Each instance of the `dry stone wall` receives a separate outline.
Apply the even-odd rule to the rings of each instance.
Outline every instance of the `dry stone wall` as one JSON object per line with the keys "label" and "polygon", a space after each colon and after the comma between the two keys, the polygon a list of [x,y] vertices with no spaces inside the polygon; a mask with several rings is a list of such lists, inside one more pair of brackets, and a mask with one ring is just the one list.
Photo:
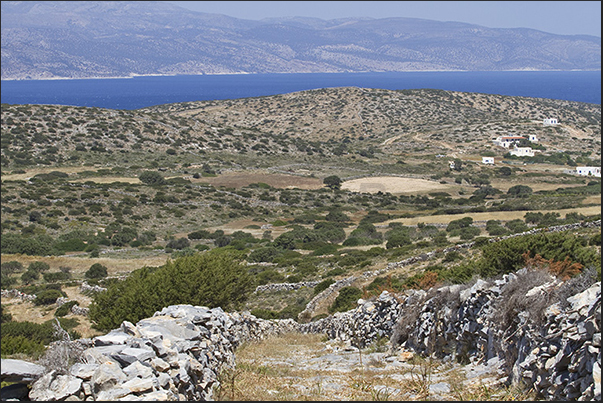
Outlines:
{"label": "dry stone wall", "polygon": [[[518,274],[511,274],[492,282],[480,280],[469,286],[450,286],[424,291],[412,291],[397,295],[385,292],[371,301],[359,300],[356,309],[302,325],[292,320],[262,320],[246,312],[227,313],[219,309],[185,305],[171,306],[136,324],[123,322],[120,328],[95,338],[78,340],[85,348],[80,362],[63,371],[52,369],[33,383],[29,398],[33,400],[211,400],[213,387],[219,384],[220,370],[235,366],[234,349],[244,341],[260,340],[268,336],[290,332],[323,333],[332,339],[340,340],[357,347],[365,347],[381,337],[389,337],[392,349],[405,349],[450,360],[459,359],[474,362],[499,362],[510,383],[522,380],[532,385],[538,394],[548,400],[600,400],[600,369],[601,283],[596,283],[587,289],[568,298],[566,304],[556,303],[545,308],[545,324],[536,326],[527,312],[518,312],[514,320],[518,325],[502,330],[495,321],[495,306],[507,286],[518,280]],[[553,281],[529,290],[528,294],[535,296],[558,287],[560,283]],[[405,320],[410,326],[410,332],[401,331],[400,326]]]}

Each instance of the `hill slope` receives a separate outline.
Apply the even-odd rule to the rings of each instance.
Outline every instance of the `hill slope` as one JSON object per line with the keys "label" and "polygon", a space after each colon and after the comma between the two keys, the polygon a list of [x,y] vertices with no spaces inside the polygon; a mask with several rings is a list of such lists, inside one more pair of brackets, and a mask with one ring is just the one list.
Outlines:
{"label": "hill slope", "polygon": [[255,21],[232,18],[223,15],[194,12],[160,2],[60,2],[18,2],[4,1],[2,7],[2,79],[19,79],[108,77],[157,74],[281,73],[450,70],[601,70],[601,39],[593,36],[562,36],[529,29],[493,29],[471,24],[403,18],[367,19],[358,18],[327,20],[300,18],[286,18]]}

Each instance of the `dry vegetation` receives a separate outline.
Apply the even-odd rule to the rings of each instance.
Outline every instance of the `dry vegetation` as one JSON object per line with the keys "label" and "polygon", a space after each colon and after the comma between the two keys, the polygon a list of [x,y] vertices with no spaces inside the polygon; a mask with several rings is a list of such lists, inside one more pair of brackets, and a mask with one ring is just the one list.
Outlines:
{"label": "dry vegetation", "polygon": [[[469,381],[461,368],[433,360],[423,359],[403,351],[393,356],[376,346],[360,351],[346,348],[342,343],[327,342],[323,335],[289,334],[270,338],[260,342],[248,343],[238,348],[236,355],[237,368],[222,372],[220,388],[216,390],[215,399],[221,401],[294,401],[298,400],[313,401],[406,401],[439,399],[467,401],[471,400],[500,401],[534,399],[530,394],[523,391],[490,384],[491,380],[487,375]],[[438,382],[447,382],[454,386],[443,396],[430,392],[430,386]],[[394,367],[390,365],[394,358],[403,364]]]}
{"label": "dry vegetation", "polygon": [[[381,239],[367,244],[344,246],[341,239],[311,246],[299,242],[282,263],[261,267],[249,266],[260,275],[264,270],[269,282],[334,279],[385,267],[388,263],[442,247],[429,235],[419,235],[404,247],[388,248],[386,236],[396,222],[408,226],[439,224],[439,232],[445,232],[444,225],[463,217],[473,217],[479,236],[489,236],[484,222],[522,220],[527,211],[558,213],[561,221],[570,213],[588,217],[600,215],[601,195],[592,190],[601,179],[580,177],[567,173],[574,165],[524,162],[505,157],[506,149],[492,145],[492,138],[506,134],[537,135],[549,155],[563,154],[581,165],[600,165],[600,106],[573,102],[430,90],[393,91],[355,88],[332,88],[257,98],[172,104],[132,111],[48,105],[2,105],[2,235],[29,237],[49,236],[52,240],[73,237],[86,239],[86,246],[98,245],[97,256],[92,248],[46,256],[2,252],[1,262],[48,263],[50,274],[69,266],[72,278],[62,283],[62,290],[86,308],[91,300],[76,285],[95,262],[107,267],[108,277],[120,277],[143,267],[158,267],[181,251],[166,247],[171,241],[201,230],[232,236],[242,231],[261,241],[237,247],[246,254],[266,246],[296,225],[312,231],[316,224],[324,224],[331,210],[346,214],[348,225],[343,228],[346,240],[370,212],[385,215],[373,224]],[[35,307],[30,303],[7,301],[7,310],[18,320],[43,321],[53,317],[55,307]],[[288,296],[251,298],[247,308],[281,309],[311,299],[310,289]],[[140,246],[112,241],[123,227],[134,229],[138,238],[152,232],[153,240]],[[188,252],[218,247],[215,238],[191,239]],[[526,197],[508,197],[507,192],[516,185],[530,186],[533,193]],[[149,172],[160,173],[162,184],[145,183],[138,177]],[[332,175],[342,179],[341,190],[328,189],[323,180]],[[556,116],[562,124],[556,127],[543,127],[541,120]],[[421,271],[426,262],[393,274],[401,276]],[[491,187],[499,192],[475,199],[475,192]],[[93,333],[83,318],[77,330],[84,336]],[[459,235],[447,234],[446,245],[465,242]],[[317,257],[314,250],[326,244],[336,247]],[[482,165],[482,155],[493,155],[495,166]],[[462,170],[449,169],[450,160],[462,161]],[[373,398],[367,390],[346,397]],[[377,249],[373,257],[354,255]],[[21,273],[11,274],[22,288]],[[304,398],[318,400],[307,388]],[[317,313],[327,313],[327,305],[318,308]],[[42,278],[36,284],[47,285]]]}

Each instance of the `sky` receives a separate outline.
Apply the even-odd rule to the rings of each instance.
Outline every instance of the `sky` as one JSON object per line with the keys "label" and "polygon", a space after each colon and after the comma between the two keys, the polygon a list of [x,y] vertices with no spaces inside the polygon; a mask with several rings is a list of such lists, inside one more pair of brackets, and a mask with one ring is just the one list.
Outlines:
{"label": "sky", "polygon": [[569,35],[585,34],[601,37],[601,1],[165,1],[185,8],[201,12],[222,14],[242,19],[259,20],[272,17],[314,17],[326,20],[350,17],[368,17],[377,18],[400,17],[417,18],[441,21],[454,21],[475,24],[491,28],[530,28],[554,34]]}

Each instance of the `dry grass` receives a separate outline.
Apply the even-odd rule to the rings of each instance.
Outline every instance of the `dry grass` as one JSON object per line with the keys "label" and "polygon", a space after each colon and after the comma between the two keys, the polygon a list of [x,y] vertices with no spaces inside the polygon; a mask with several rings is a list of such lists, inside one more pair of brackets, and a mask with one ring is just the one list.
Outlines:
{"label": "dry grass", "polygon": [[447,185],[441,184],[437,182],[421,179],[417,179],[407,178],[382,176],[384,177],[369,177],[356,179],[344,182],[340,188],[354,192],[376,193],[380,191],[395,194],[401,194],[406,193],[419,194],[434,191],[450,191],[459,188],[459,186]]}
{"label": "dry grass", "polygon": [[108,275],[113,276],[121,275],[146,266],[152,267],[164,265],[170,255],[164,254],[153,256],[135,258],[129,257],[124,259],[104,257],[94,258],[90,258],[86,255],[56,256],[46,256],[48,257],[14,254],[2,254],[0,258],[1,263],[12,261],[19,261],[26,269],[33,261],[40,261],[50,264],[49,272],[58,272],[60,267],[70,267],[74,279],[82,279],[85,272],[95,263],[99,263],[107,267]]}
{"label": "dry grass", "polygon": [[[450,221],[457,220],[465,216],[471,216],[474,221],[481,221],[494,220],[507,221],[515,219],[522,219],[527,211],[496,211],[492,212],[472,213],[463,214],[441,215],[431,216],[433,215],[396,219],[387,221],[381,224],[386,225],[392,222],[398,222],[404,225],[415,225],[421,222],[427,224],[448,224]],[[591,206],[589,207],[579,207],[571,209],[553,210],[538,210],[543,213],[552,212],[558,212],[562,218],[568,213],[575,212],[587,216],[601,214],[601,206]]]}
{"label": "dry grass", "polygon": [[[437,360],[424,359],[415,355],[409,359],[400,355],[398,366],[388,366],[382,355],[375,355],[368,348],[360,352],[343,350],[343,343],[326,340],[325,336],[292,333],[284,335],[270,337],[262,341],[242,344],[236,351],[236,368],[224,370],[220,377],[220,386],[215,389],[214,398],[218,401],[370,401],[464,400],[534,400],[534,397],[520,388],[504,388],[486,374],[482,377],[466,380],[464,369],[456,364],[443,364]],[[434,396],[429,387],[436,382],[447,382],[450,386],[450,392]]]}
{"label": "dry grass", "polygon": [[106,183],[121,182],[133,184],[138,184],[142,183],[138,178],[134,177],[110,176],[103,176],[101,177],[95,177],[85,178],[72,180],[69,182],[82,182],[93,181],[91,182],[106,184]]}
{"label": "dry grass", "polygon": [[29,169],[24,169],[25,174],[4,174],[0,177],[2,181],[7,180],[26,180],[38,174],[46,174],[55,171],[62,172],[68,174],[72,174],[81,172],[86,171],[96,171],[96,168],[92,167],[36,167]]}

